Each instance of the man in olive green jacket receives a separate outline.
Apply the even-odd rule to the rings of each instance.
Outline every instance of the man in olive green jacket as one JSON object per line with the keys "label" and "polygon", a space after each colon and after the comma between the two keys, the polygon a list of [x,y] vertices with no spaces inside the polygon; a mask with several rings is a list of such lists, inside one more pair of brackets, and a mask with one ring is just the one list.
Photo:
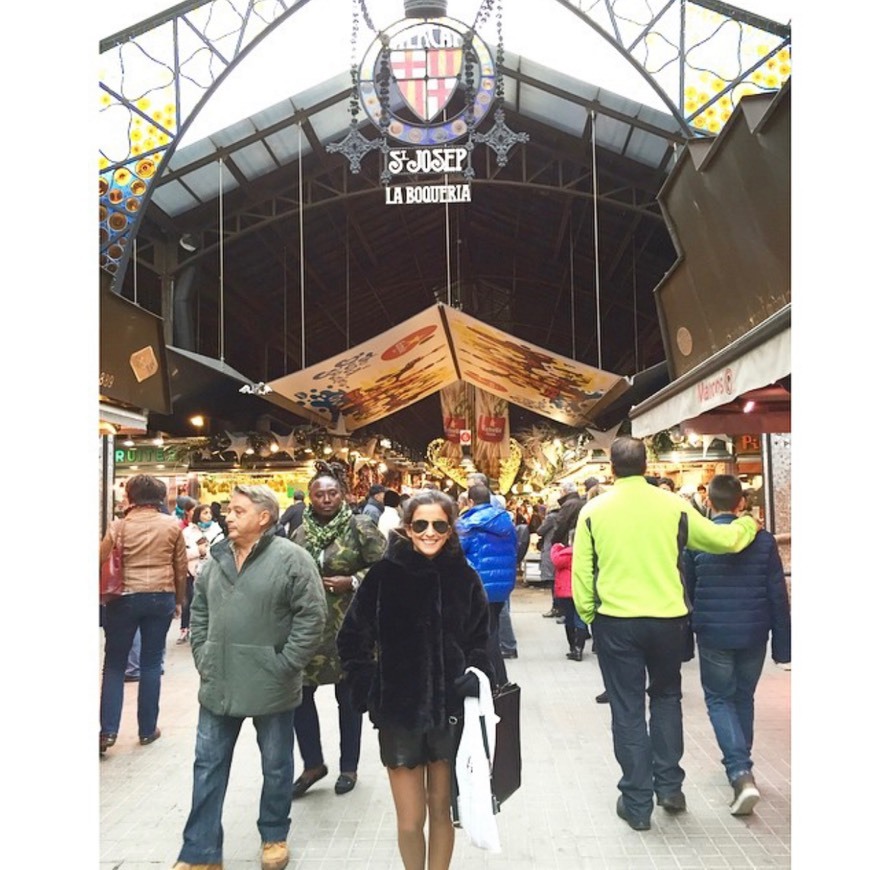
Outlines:
{"label": "man in olive green jacket", "polygon": [[303,548],[274,534],[279,514],[278,500],[267,486],[239,486],[234,489],[227,518],[228,538],[211,547],[211,556],[195,583],[190,630],[192,654],[201,679],[199,720],[196,741],[192,806],[184,831],[183,844],[175,870],[189,870],[192,866],[221,869],[223,836],[221,815],[235,744],[245,717],[253,721],[262,758],[263,783],[257,827],[262,838],[262,870],[281,870],[289,862],[288,839],[293,781],[293,714],[302,697],[302,671],[317,649],[327,617],[323,584],[313,560]]}
{"label": "man in olive green jacket", "polygon": [[[641,440],[627,436],[614,439],[609,454],[616,483],[609,490],[587,502],[578,515],[573,546],[572,587],[575,606],[583,621],[593,625],[593,637],[611,711],[614,752],[622,770],[616,813],[635,830],[649,830],[655,795],[658,804],[670,814],[687,810],[682,788],[684,773],[680,763],[683,752],[681,693],[681,665],[689,632],[688,617],[690,610],[682,570],[683,550],[689,548],[714,553],[740,552],[754,540],[758,527],[752,517],[741,517],[726,525],[714,525],[685,500],[646,481],[646,448]],[[645,688],[649,701],[649,730],[645,715]]]}

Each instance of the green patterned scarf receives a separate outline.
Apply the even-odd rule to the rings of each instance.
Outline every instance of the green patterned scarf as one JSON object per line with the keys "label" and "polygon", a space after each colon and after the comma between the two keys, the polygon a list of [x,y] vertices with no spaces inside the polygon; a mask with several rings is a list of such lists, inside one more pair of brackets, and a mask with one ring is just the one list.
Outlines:
{"label": "green patterned scarf", "polygon": [[303,525],[305,529],[305,548],[313,558],[317,564],[321,565],[321,554],[327,547],[344,534],[348,527],[352,516],[351,507],[344,501],[339,511],[328,523],[322,524],[316,520],[311,506],[307,507],[303,513]]}

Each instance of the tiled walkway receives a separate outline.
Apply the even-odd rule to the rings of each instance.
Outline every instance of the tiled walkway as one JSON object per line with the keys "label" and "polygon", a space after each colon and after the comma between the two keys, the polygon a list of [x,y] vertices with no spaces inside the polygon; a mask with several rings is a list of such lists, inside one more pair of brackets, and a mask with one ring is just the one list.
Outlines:
{"label": "tiled walkway", "polygon": [[[596,659],[588,654],[582,663],[568,661],[563,627],[542,616],[551,601],[548,590],[519,587],[513,594],[512,613],[521,657],[508,662],[509,675],[522,686],[523,785],[498,816],[503,853],[492,855],[471,846],[465,834],[458,830],[453,869],[500,868],[507,870],[564,870],[610,868],[788,868],[791,864],[790,674],[768,661],[757,694],[755,774],[763,797],[752,817],[734,818],[727,812],[730,795],[701,694],[696,660],[684,664],[685,788],[690,812],[673,817],[657,809],[650,832],[636,833],[614,815],[619,770],[612,752],[609,708],[593,701],[602,688]],[[134,714],[137,684],[128,684],[120,738],[100,762],[101,835],[100,864],[101,870],[154,870],[173,866],[189,806],[197,704],[197,679],[188,645],[176,646],[176,622],[169,635],[160,719],[163,737],[148,747],[138,746]],[[292,806],[291,870],[389,870],[402,866],[397,854],[394,812],[386,775],[379,762],[376,733],[365,723],[359,785],[348,796],[335,796],[337,730],[333,692],[327,686],[316,693],[330,775]],[[253,729],[245,724],[237,749],[225,806],[225,870],[259,868],[259,838],[255,824],[261,778]]]}

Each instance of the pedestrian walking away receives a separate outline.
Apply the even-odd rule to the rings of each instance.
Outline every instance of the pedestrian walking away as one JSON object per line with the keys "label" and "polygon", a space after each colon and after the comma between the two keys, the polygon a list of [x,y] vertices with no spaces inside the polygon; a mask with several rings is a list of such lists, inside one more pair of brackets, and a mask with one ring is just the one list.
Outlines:
{"label": "pedestrian walking away", "polygon": [[486,485],[474,484],[468,488],[468,509],[457,519],[456,528],[466,559],[477,572],[484,585],[489,604],[490,624],[488,651],[499,684],[504,685],[507,681],[505,661],[500,648],[500,626],[501,612],[515,585],[517,560],[516,551],[517,544],[516,533],[511,516],[507,511],[494,505],[491,500],[491,493]]}
{"label": "pedestrian walking away", "polygon": [[[698,643],[700,677],[708,713],[722,756],[722,762],[733,793],[729,811],[734,815],[749,815],[761,797],[754,778],[751,751],[754,738],[754,694],[763,670],[770,632],[772,661],[789,664],[791,656],[790,607],[782,563],[774,537],[768,531],[760,530],[752,544],[738,554],[717,555],[686,550],[684,564],[687,588],[693,610],[691,620]],[[709,483],[707,501],[715,524],[728,525],[744,508],[744,497],[740,480],[730,475],[716,475]]]}
{"label": "pedestrian walking away", "polygon": [[[626,435],[614,440],[609,451],[615,484],[597,498],[590,498],[579,512],[573,546],[572,592],[578,613],[587,625],[592,625],[599,664],[610,705],[614,753],[622,770],[616,813],[635,830],[649,830],[654,802],[672,814],[686,811],[686,799],[682,789],[685,773],[680,763],[684,751],[681,703],[681,668],[688,629],[688,604],[681,569],[684,547],[716,553],[741,551],[753,541],[758,527],[752,516],[740,517],[725,525],[714,524],[679,496],[649,484],[645,478],[647,458],[644,442]],[[649,704],[649,724],[645,719],[645,689]]]}
{"label": "pedestrian walking away", "polygon": [[105,605],[103,619],[105,638],[104,661],[100,702],[100,754],[104,753],[116,743],[120,725],[124,694],[125,671],[136,633],[140,636],[139,674],[137,700],[138,739],[141,745],[150,745],[162,735],[158,723],[163,658],[166,638],[172,619],[180,615],[185,598],[187,570],[186,551],[182,530],[177,520],[159,511],[167,497],[167,486],[159,479],[149,475],[139,474],[127,479],[126,492],[129,507],[122,519],[113,520],[100,544],[100,561],[108,559],[117,539],[122,535],[124,583],[123,595]]}

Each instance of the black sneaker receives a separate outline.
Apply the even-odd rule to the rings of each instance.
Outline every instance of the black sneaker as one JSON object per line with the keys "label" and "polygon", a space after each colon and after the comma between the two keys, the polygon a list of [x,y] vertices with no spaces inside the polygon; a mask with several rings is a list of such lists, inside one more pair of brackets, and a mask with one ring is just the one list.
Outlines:
{"label": "black sneaker", "polygon": [[754,778],[749,772],[736,778],[732,783],[734,797],[730,807],[730,813],[737,816],[750,814],[760,798],[760,794],[755,784]]}
{"label": "black sneaker", "polygon": [[595,697],[595,701],[601,704],[605,703],[609,703],[608,695],[606,690],[599,695]]}
{"label": "black sneaker", "polygon": [[541,615],[545,618],[556,618],[562,615],[558,609],[553,606],[549,611]]}
{"label": "black sneaker", "polygon": [[668,812],[674,814],[686,812],[687,808],[686,799],[684,793],[680,791],[663,796],[657,795],[657,804]]}
{"label": "black sneaker", "polygon": [[618,816],[629,824],[632,829],[638,831],[644,831],[652,829],[649,817],[636,818],[628,813],[625,807],[622,794],[617,799],[616,811]]}

